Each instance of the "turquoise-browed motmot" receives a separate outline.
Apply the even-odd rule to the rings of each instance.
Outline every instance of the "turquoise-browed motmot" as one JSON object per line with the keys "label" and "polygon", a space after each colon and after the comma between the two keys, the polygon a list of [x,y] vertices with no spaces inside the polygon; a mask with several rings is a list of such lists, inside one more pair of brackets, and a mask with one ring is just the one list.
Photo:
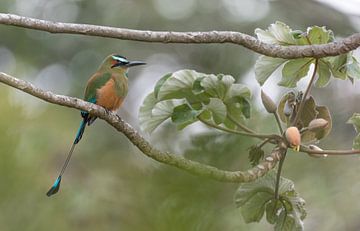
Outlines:
{"label": "turquoise-browed motmot", "polygon": [[[146,63],[139,61],[128,61],[124,56],[113,54],[105,58],[105,59],[97,70],[88,81],[86,86],[84,100],[101,106],[110,111],[115,111],[119,109],[128,92],[128,82],[127,73],[129,68],[133,66],[143,65]],[[83,119],[77,133],[74,141],[65,161],[58,177],[55,181],[53,185],[47,193],[48,197],[58,192],[63,174],[68,164],[74,150],[75,146],[81,139],[85,129],[86,125],[90,125],[95,121],[96,117],[82,110],[81,115]]]}

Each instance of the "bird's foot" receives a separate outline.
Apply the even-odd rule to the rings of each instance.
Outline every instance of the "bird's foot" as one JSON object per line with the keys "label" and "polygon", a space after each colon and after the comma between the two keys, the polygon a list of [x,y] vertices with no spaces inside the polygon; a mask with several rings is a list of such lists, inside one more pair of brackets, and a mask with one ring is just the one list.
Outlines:
{"label": "bird's foot", "polygon": [[110,115],[111,113],[111,111],[105,108],[104,108],[107,115]]}

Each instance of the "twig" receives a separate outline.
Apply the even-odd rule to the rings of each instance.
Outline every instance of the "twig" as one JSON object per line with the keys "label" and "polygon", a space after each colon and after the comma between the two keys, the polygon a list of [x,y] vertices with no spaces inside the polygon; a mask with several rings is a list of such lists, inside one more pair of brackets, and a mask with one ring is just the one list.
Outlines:
{"label": "twig", "polygon": [[314,154],[331,155],[340,155],[338,156],[345,155],[353,155],[360,154],[360,150],[321,150],[313,150],[303,145],[302,144],[299,151],[302,152],[310,154]]}
{"label": "twig", "polygon": [[300,103],[299,109],[297,110],[295,118],[292,124],[292,125],[296,126],[297,123],[302,113],[305,103],[306,100],[309,94],[312,87],[313,83],[315,79],[316,74],[318,66],[318,59],[315,59],[315,61],[313,73],[310,80],[308,84],[305,92]]}
{"label": "twig", "polygon": [[237,126],[248,133],[256,133],[255,131],[238,122],[237,120],[230,115],[227,115],[228,119],[232,122]]}
{"label": "twig", "polygon": [[275,188],[275,199],[278,200],[279,198],[279,187],[281,175],[282,169],[283,164],[286,157],[286,150],[281,157],[279,163],[277,172]]}
{"label": "twig", "polygon": [[230,31],[187,32],[137,30],[95,25],[55,22],[20,16],[18,15],[0,13],[0,24],[10,25],[20,27],[56,33],[79,34],[90,36],[96,36],[128,40],[147,42],[174,43],[230,43],[243,46],[253,51],[267,56],[288,59],[308,57],[318,58],[343,54],[355,49],[360,46],[360,33],[354,34],[339,41],[327,44],[317,45],[293,46],[282,46],[274,44],[263,43],[252,36],[238,32]]}
{"label": "twig", "polygon": [[235,134],[241,135],[258,138],[261,139],[281,140],[283,139],[279,136],[274,134],[261,134],[244,132],[236,130],[231,129],[214,124],[209,121],[199,118],[200,121],[209,126],[220,130]]}
{"label": "twig", "polygon": [[284,132],[282,127],[280,119],[277,113],[278,112],[275,112],[273,113],[277,123],[279,130],[279,131],[282,136]]}

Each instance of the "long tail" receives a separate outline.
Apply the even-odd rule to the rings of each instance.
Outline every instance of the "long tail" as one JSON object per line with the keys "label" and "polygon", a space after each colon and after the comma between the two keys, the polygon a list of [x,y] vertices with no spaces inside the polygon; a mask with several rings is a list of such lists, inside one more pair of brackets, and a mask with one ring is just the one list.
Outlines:
{"label": "long tail", "polygon": [[68,165],[75,147],[76,145],[81,139],[85,130],[87,124],[91,118],[88,113],[82,113],[83,119],[83,120],[81,123],[77,133],[74,141],[69,152],[65,161],[63,165],[59,175],[52,186],[46,194],[49,197],[55,194],[59,191],[61,181],[63,173],[64,173]]}

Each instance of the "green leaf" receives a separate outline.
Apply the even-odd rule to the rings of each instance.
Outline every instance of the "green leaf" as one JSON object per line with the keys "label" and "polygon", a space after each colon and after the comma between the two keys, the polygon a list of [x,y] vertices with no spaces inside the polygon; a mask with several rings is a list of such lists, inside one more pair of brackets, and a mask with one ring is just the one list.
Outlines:
{"label": "green leaf", "polygon": [[181,104],[183,105],[176,106],[173,110],[173,112],[171,116],[171,120],[176,124],[177,124],[177,128],[180,130],[193,123],[197,121],[198,121],[197,116],[201,114],[202,111],[192,109],[188,104]]}
{"label": "green leaf", "polygon": [[326,60],[329,65],[330,65],[330,69],[332,74],[335,78],[338,78],[343,80],[347,79],[346,66],[345,66],[347,62],[348,58],[348,55],[352,53],[351,52],[347,54],[338,55],[340,56],[322,58],[321,60]]}
{"label": "green leaf", "polygon": [[300,129],[303,127],[307,127],[310,122],[317,117],[318,112],[316,109],[316,103],[313,97],[311,95],[307,100],[306,98],[304,105],[302,113],[300,117],[299,124],[300,122]]}
{"label": "green leaf", "polygon": [[354,127],[357,133],[360,133],[360,113],[354,113],[349,119],[347,122],[348,124],[352,124]]}
{"label": "green leaf", "polygon": [[[249,88],[242,84],[232,84],[227,93],[225,97],[224,103],[225,103],[227,110],[227,115],[230,116],[238,122],[242,122],[245,118],[246,119],[250,118],[251,112],[251,106],[249,102],[249,101],[251,97],[251,92]],[[231,128],[235,128],[236,126],[233,122],[228,119],[226,119],[224,123],[226,127]]]}
{"label": "green leaf", "polygon": [[303,230],[303,224],[302,220],[306,218],[306,212],[304,208],[305,204],[304,200],[298,195],[294,189],[294,185],[292,181],[282,177],[280,178],[279,187],[279,200],[275,204],[274,191],[276,180],[276,171],[271,171],[266,175],[253,182],[241,184],[235,195],[235,203],[241,209],[241,213],[246,223],[253,222],[259,222],[263,216],[266,209],[266,216],[269,223],[275,224],[275,230]]}
{"label": "green leaf", "polygon": [[[329,111],[327,107],[325,106],[316,106],[315,109],[317,113],[315,120],[316,119],[320,119],[320,118],[325,120],[328,121],[328,125],[324,128],[322,129],[318,129],[315,131],[306,131],[301,135],[301,139],[303,143],[313,143],[324,138],[331,132],[332,126],[332,119]],[[304,125],[307,126],[308,126],[308,124]]]}
{"label": "green leaf", "polygon": [[201,85],[201,81],[202,81],[204,77],[199,77],[201,78],[196,79],[193,84],[193,88],[192,89],[194,94],[199,94],[203,92],[204,92],[204,88]]}
{"label": "green leaf", "polygon": [[319,140],[324,138],[331,132],[332,126],[332,118],[329,110],[328,107],[324,106],[317,106],[316,109],[318,113],[316,118],[321,118],[327,121],[328,121],[328,125],[323,129],[317,132],[316,134],[316,138]]}
{"label": "green leaf", "polygon": [[227,93],[227,92],[232,85],[235,81],[235,80],[232,76],[228,75],[224,75],[220,74],[216,76],[211,74],[212,75],[208,75],[204,78],[203,79],[200,84],[204,88],[206,93],[208,93],[211,97],[215,97],[224,100]]}
{"label": "green leaf", "polygon": [[282,79],[278,84],[278,85],[286,87],[292,88],[296,87],[297,82],[302,78],[308,74],[309,68],[311,64],[314,60],[313,58],[303,58],[299,59],[291,60],[285,64],[283,69],[282,72]]}
{"label": "green leaf", "polygon": [[[230,116],[231,118],[240,123],[241,123],[246,119],[250,118],[251,114],[251,106],[249,102],[243,97],[239,96],[237,97],[233,97],[225,102],[227,109],[227,113],[228,117]],[[228,119],[227,118],[225,125],[229,128],[236,128],[235,124]]]}
{"label": "green leaf", "polygon": [[296,97],[294,92],[291,91],[283,95],[279,103],[277,111],[281,121],[287,124],[289,121],[289,117],[291,116],[292,112],[291,103],[295,102]]}
{"label": "green leaf", "polygon": [[353,149],[356,150],[360,150],[360,134],[358,134],[355,138],[353,142]]}
{"label": "green leaf", "polygon": [[249,199],[246,204],[244,204],[241,208],[241,213],[246,223],[255,222],[259,222],[263,216],[264,215],[266,203],[272,198],[272,195],[266,192],[258,192],[250,198]]}
{"label": "green leaf", "polygon": [[159,100],[172,99],[176,99],[185,98],[190,95],[191,97],[192,92],[193,84],[196,79],[202,77],[204,74],[191,70],[182,70],[175,72],[163,82],[160,88],[157,93],[157,99]]}
{"label": "green leaf", "polygon": [[255,145],[253,146],[251,146],[249,150],[249,155],[248,157],[250,162],[252,166],[254,166],[258,165],[261,159],[263,159],[265,153],[259,146]]}
{"label": "green leaf", "polygon": [[281,211],[282,207],[281,201],[273,199],[271,202],[266,205],[266,217],[267,221],[271,224],[275,224],[276,222],[279,218],[279,212]]}
{"label": "green leaf", "polygon": [[225,99],[225,101],[229,101],[233,98],[242,97],[248,100],[250,100],[251,96],[251,92],[249,88],[246,86],[242,84],[236,83],[237,84],[232,84],[228,90]]}
{"label": "green leaf", "polygon": [[318,63],[318,71],[317,71],[319,76],[315,83],[315,86],[318,87],[324,87],[328,84],[330,80],[331,74],[329,67],[329,63],[328,65],[325,60],[321,59],[320,59]]}
{"label": "green leaf", "polygon": [[278,21],[273,24],[270,25],[267,30],[263,30],[258,28],[254,31],[260,41],[267,43],[283,45],[292,45],[296,44],[296,41],[293,36],[291,28],[284,23]]}
{"label": "green leaf", "polygon": [[209,104],[204,107],[210,111],[211,111],[214,122],[217,124],[223,123],[225,121],[227,113],[226,105],[219,99],[217,98],[210,98],[210,100]]}
{"label": "green leaf", "polygon": [[353,57],[352,57],[351,61],[352,62],[346,65],[347,71],[347,75],[352,78],[356,79],[360,79],[360,67],[358,61]]}
{"label": "green leaf", "polygon": [[263,55],[261,55],[257,60],[255,64],[255,75],[258,82],[258,83],[262,86],[265,82],[278,67],[282,64],[288,60],[285,59],[268,57]]}
{"label": "green leaf", "polygon": [[298,226],[297,225],[294,218],[291,214],[289,215],[283,210],[280,214],[278,220],[275,225],[274,230],[277,231],[294,231],[303,230],[303,228]]}
{"label": "green leaf", "polygon": [[352,124],[354,124],[353,125],[355,129],[358,134],[355,138],[353,142],[353,149],[357,149],[356,150],[360,149],[360,113],[354,113],[351,118],[347,121],[347,123]]}
{"label": "green leaf", "polygon": [[172,75],[172,73],[168,73],[159,80],[158,81],[155,86],[154,91],[155,98],[158,98],[158,93],[160,89],[167,79],[171,77]]}
{"label": "green leaf", "polygon": [[328,43],[332,41],[334,36],[333,37],[333,33],[331,30],[327,30],[325,26],[321,27],[317,26],[313,26],[308,29],[307,36],[309,40],[312,45],[317,44],[324,44]]}
{"label": "green leaf", "polygon": [[157,102],[156,97],[155,99],[154,93],[150,93],[145,99],[142,104],[140,108],[139,114],[140,126],[143,131],[151,133],[152,132],[162,123],[166,120],[172,115],[173,109],[176,105],[180,104],[185,101],[182,101],[176,102],[172,100],[167,100],[159,102]]}

